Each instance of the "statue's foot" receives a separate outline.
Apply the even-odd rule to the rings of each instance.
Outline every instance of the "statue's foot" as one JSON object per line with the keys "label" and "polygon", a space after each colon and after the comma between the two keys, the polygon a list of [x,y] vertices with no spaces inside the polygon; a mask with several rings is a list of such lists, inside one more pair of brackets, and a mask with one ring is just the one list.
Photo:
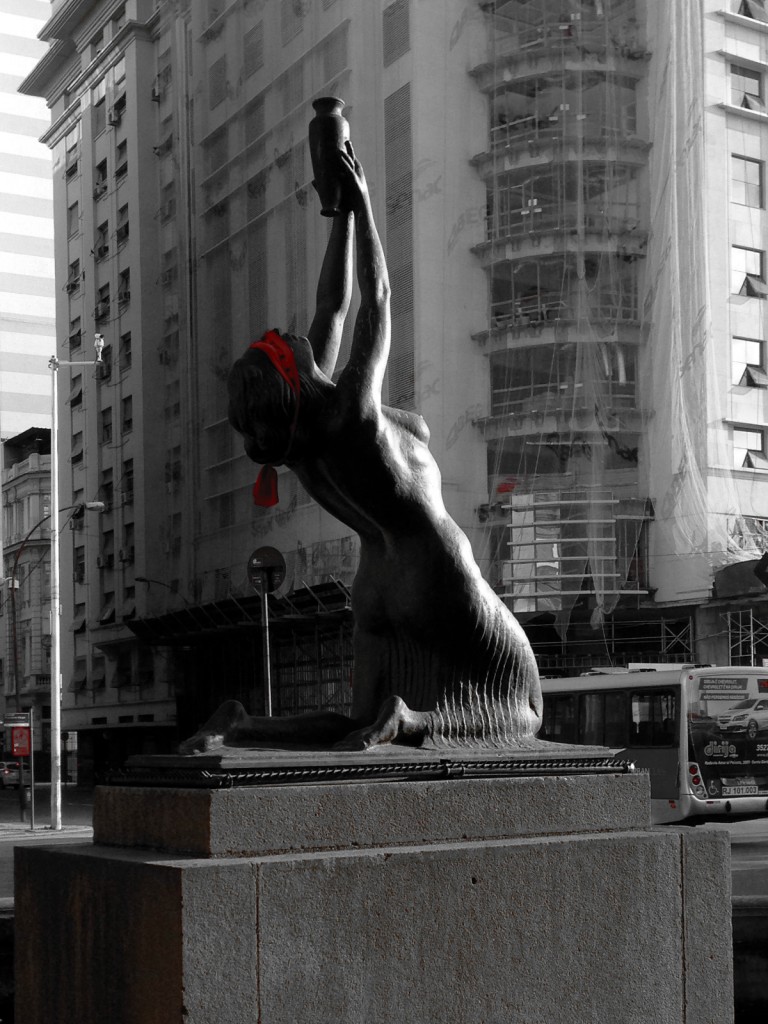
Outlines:
{"label": "statue's foot", "polygon": [[219,707],[200,730],[179,745],[178,752],[183,755],[212,752],[222,747],[233,739],[238,729],[242,727],[248,716],[242,704],[236,701],[227,701]]}
{"label": "statue's foot", "polygon": [[178,753],[184,755],[212,752],[224,746],[224,736],[221,734],[210,733],[202,729],[185,741],[178,745]]}
{"label": "statue's foot", "polygon": [[400,697],[393,695],[385,700],[381,707],[378,717],[372,725],[351,732],[333,747],[338,750],[365,750],[375,746],[394,743],[407,740],[409,744],[417,743],[426,736],[429,719],[428,713],[411,711]]}

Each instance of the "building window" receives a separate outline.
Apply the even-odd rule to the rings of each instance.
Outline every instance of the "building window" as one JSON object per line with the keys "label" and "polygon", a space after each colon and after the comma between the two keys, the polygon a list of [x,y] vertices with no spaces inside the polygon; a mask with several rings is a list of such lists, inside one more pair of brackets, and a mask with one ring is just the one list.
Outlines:
{"label": "building window", "polygon": [[130,286],[130,269],[128,267],[119,273],[118,288],[118,304],[124,305],[130,302],[131,293]]}
{"label": "building window", "polygon": [[65,138],[65,173],[67,178],[71,178],[77,173],[79,157],[81,132],[81,126],[79,121],[76,126],[68,132]]}
{"label": "building window", "polygon": [[128,166],[127,147],[128,147],[127,140],[124,140],[116,146],[116,156],[115,179],[122,179],[127,173]]}
{"label": "building window", "polygon": [[209,109],[212,110],[222,102],[226,98],[227,92],[227,77],[226,56],[223,56],[213,63],[209,69]]}
{"label": "building window", "polygon": [[78,233],[79,229],[79,204],[76,202],[68,207],[67,220],[67,224],[68,236],[72,236]]}
{"label": "building window", "polygon": [[329,82],[342,72],[347,67],[347,30],[345,25],[342,30],[333,33],[325,42],[322,47],[322,77],[324,82]]}
{"label": "building window", "polygon": [[90,44],[91,50],[91,59],[93,59],[100,53],[104,46],[105,42],[105,30],[103,27],[91,40]]}
{"label": "building window", "polygon": [[118,654],[116,659],[114,672],[112,681],[114,686],[118,688],[132,685],[132,656],[130,650],[121,650]]}
{"label": "building window", "polygon": [[133,504],[134,496],[134,473],[133,458],[123,461],[121,481],[123,504],[128,505]]}
{"label": "building window", "polygon": [[245,33],[244,40],[244,73],[247,78],[253,74],[263,66],[263,23],[260,22]]}
{"label": "building window", "polygon": [[105,345],[102,350],[102,357],[100,362],[96,366],[94,374],[95,378],[100,384],[110,379],[112,367],[112,345]]}
{"label": "building window", "polygon": [[733,6],[735,10],[739,15],[763,22],[768,22],[768,14],[766,11],[765,0],[734,0]]}
{"label": "building window", "polygon": [[751,68],[731,63],[730,68],[731,94],[731,101],[734,105],[756,111],[765,112],[765,107],[763,99],[762,73]]}
{"label": "building window", "polygon": [[765,298],[768,293],[764,282],[765,264],[765,251],[738,246],[732,246],[731,265],[731,294],[753,297]]}
{"label": "building window", "polygon": [[763,428],[754,426],[734,427],[733,435],[734,457],[734,468],[768,469],[768,460],[765,456],[765,445]]}
{"label": "building window", "polygon": [[210,26],[223,13],[225,5],[225,0],[208,0],[207,5],[207,24]]}
{"label": "building window", "polygon": [[308,10],[308,5],[305,0],[281,0],[281,42],[284,47],[302,31],[304,17]]}
{"label": "building window", "polygon": [[107,161],[105,159],[95,166],[94,185],[93,196],[96,201],[106,194],[108,189],[107,176]]}
{"label": "building window", "polygon": [[129,234],[129,208],[127,203],[118,209],[118,217],[116,233],[116,240],[119,246],[124,244],[128,238]]}
{"label": "building window", "polygon": [[113,66],[113,80],[115,89],[122,85],[126,77],[126,66],[125,55]]}
{"label": "building window", "polygon": [[159,214],[161,222],[165,222],[174,216],[176,211],[175,194],[175,183],[171,182],[162,187],[161,193],[161,204]]}
{"label": "building window", "polygon": [[71,408],[79,407],[82,405],[83,395],[83,379],[81,374],[78,374],[73,377],[69,401]]}
{"label": "building window", "polygon": [[763,208],[763,161],[732,155],[732,202],[755,208]]}
{"label": "building window", "polygon": [[160,284],[165,287],[169,287],[176,281],[178,274],[177,261],[178,255],[175,247],[163,253],[162,258]]}
{"label": "building window", "polygon": [[120,336],[119,358],[121,370],[130,368],[132,360],[131,337],[131,332],[129,331]]}
{"label": "building window", "polygon": [[80,347],[82,343],[82,337],[81,316],[75,316],[70,320],[68,341],[71,350],[74,350]]}
{"label": "building window", "polygon": [[66,288],[67,292],[71,293],[79,289],[80,285],[80,262],[78,258],[69,264]]}
{"label": "building window", "polygon": [[109,123],[110,127],[116,127],[120,125],[127,106],[127,98],[124,90],[116,97],[110,110]]}
{"label": "building window", "polygon": [[110,314],[111,301],[110,296],[110,284],[106,283],[98,289],[98,300],[94,312],[94,318],[98,321],[104,320],[109,318]]}
{"label": "building window", "polygon": [[167,421],[178,419],[180,415],[180,380],[177,378],[165,386],[165,417]]}
{"label": "building window", "polygon": [[[108,468],[102,471],[99,492],[99,500],[103,501],[106,507],[104,511],[108,512],[112,510],[114,499],[113,468]],[[106,544],[107,532],[105,531],[103,536]]]}
{"label": "building window", "polygon": [[732,342],[732,383],[739,386],[752,387],[768,387],[768,376],[765,369],[765,349],[763,340],[740,337],[733,337]]}
{"label": "building window", "polygon": [[71,440],[71,461],[73,465],[82,462],[84,446],[83,443],[83,431],[79,431],[74,433]]}
{"label": "building window", "polygon": [[106,84],[104,79],[92,90],[93,118],[93,135],[95,136],[103,132],[106,126]]}
{"label": "building window", "polygon": [[[103,597],[103,604],[99,614],[99,624],[106,625],[115,622],[115,598],[114,591],[105,591]],[[120,657],[118,656],[118,664]]]}
{"label": "building window", "polygon": [[134,561],[135,550],[134,531],[134,523],[126,523],[123,527],[123,543],[121,561],[130,563]]}
{"label": "building window", "polygon": [[100,422],[101,443],[109,443],[112,439],[112,407],[106,407],[101,411]]}
{"label": "building window", "polygon": [[131,431],[133,426],[132,407],[132,396],[128,396],[122,400],[122,414],[121,418],[122,432],[126,433]]}
{"label": "building window", "polygon": [[206,154],[207,170],[208,174],[212,174],[219,168],[228,161],[229,157],[228,148],[228,135],[226,126],[210,140],[206,147]]}
{"label": "building window", "polygon": [[104,221],[97,227],[94,252],[97,259],[105,257],[109,252],[109,226],[108,221]]}
{"label": "building window", "polygon": [[383,11],[383,57],[384,67],[388,66],[410,49],[409,32],[409,0],[396,0]]}

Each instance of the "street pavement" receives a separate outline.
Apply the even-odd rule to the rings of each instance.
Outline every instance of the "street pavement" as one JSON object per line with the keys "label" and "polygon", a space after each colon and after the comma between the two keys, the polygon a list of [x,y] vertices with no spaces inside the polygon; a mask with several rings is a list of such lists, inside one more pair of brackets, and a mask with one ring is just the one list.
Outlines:
{"label": "street pavement", "polygon": [[25,812],[25,820],[21,821],[21,814],[18,790],[0,790],[0,910],[12,903],[13,895],[13,850],[16,845],[32,842],[51,843],[90,843],[93,835],[92,822],[93,790],[81,790],[73,786],[65,786],[62,790],[62,830],[51,830],[50,786],[46,784],[35,784],[35,829],[31,828],[29,808]]}

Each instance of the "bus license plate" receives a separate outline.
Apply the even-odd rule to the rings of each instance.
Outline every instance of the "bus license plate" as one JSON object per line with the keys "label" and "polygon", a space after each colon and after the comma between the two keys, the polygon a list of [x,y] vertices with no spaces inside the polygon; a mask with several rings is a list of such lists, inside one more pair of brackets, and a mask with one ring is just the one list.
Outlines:
{"label": "bus license plate", "polygon": [[726,786],[724,785],[722,789],[722,797],[737,796],[743,796],[758,795],[758,789],[757,785],[742,785]]}

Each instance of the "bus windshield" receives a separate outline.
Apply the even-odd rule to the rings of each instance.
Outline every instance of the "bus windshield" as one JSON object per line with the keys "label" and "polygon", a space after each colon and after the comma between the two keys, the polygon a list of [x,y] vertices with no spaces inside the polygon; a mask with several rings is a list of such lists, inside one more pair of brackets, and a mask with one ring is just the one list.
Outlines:
{"label": "bus windshield", "polygon": [[697,764],[710,798],[768,795],[768,669],[765,678],[736,674],[700,675],[692,674],[687,681],[688,697],[689,759]]}

